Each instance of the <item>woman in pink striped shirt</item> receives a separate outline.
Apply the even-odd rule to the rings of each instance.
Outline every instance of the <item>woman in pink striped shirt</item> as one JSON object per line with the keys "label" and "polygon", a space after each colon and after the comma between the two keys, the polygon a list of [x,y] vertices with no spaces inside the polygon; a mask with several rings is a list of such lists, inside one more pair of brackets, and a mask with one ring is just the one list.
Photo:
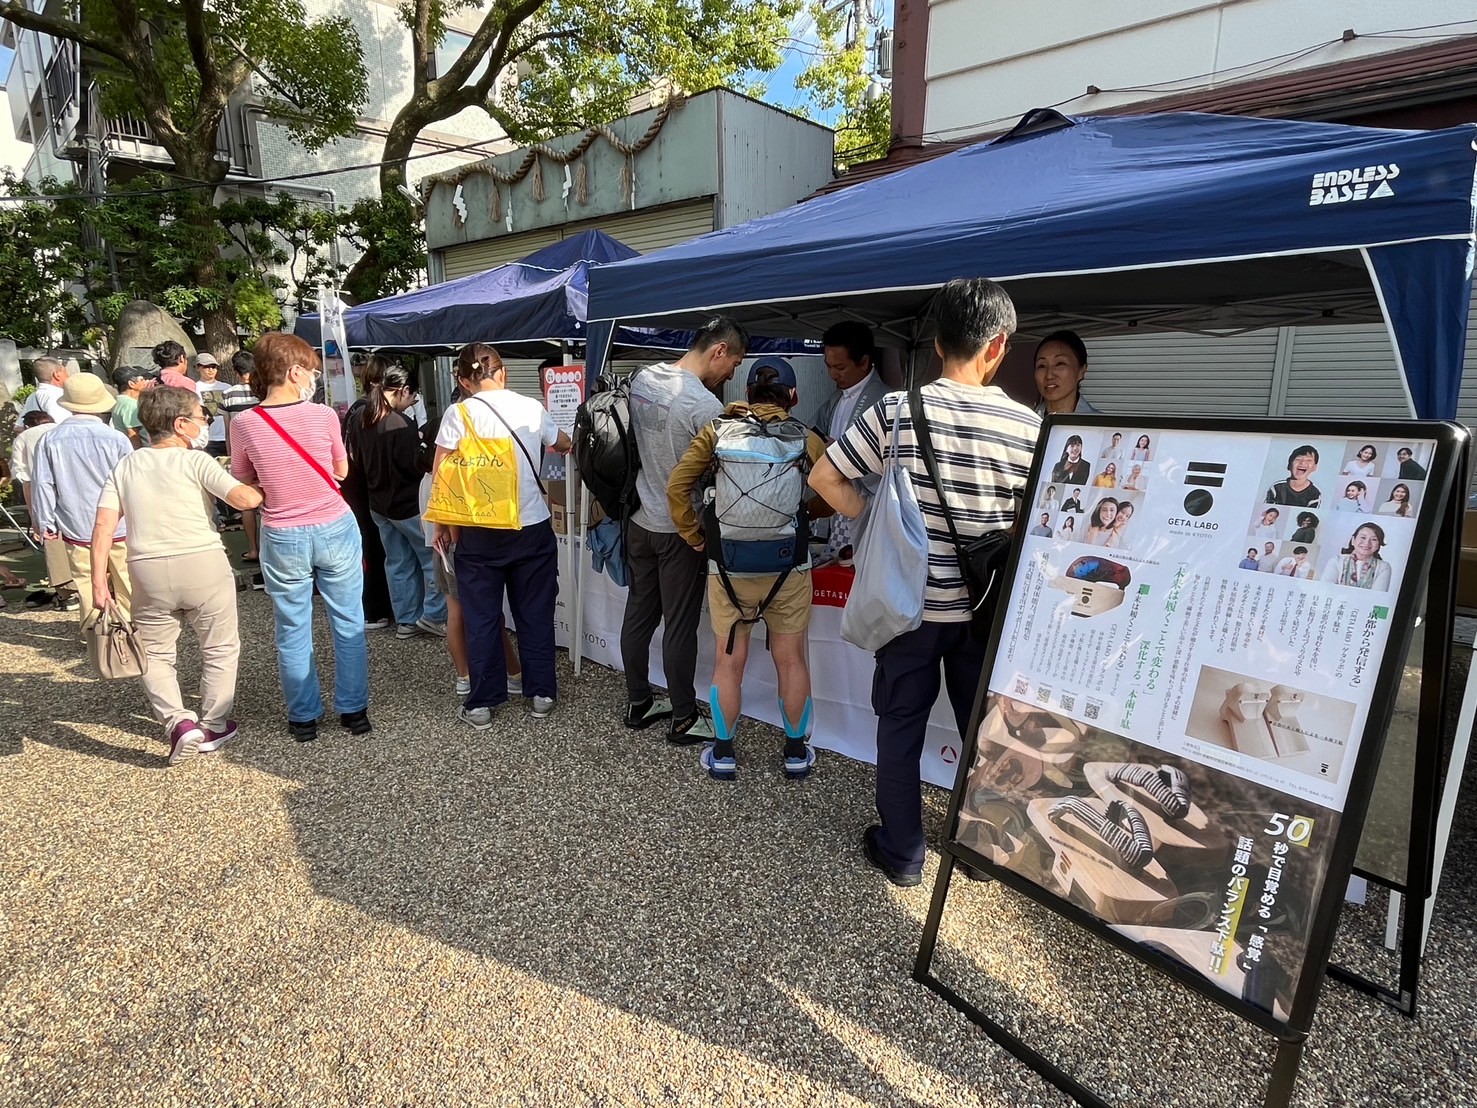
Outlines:
{"label": "woman in pink striped shirt", "polygon": [[261,512],[260,563],[266,591],[273,603],[279,669],[292,737],[300,742],[315,740],[323,703],[313,652],[312,601],[315,585],[326,606],[334,644],[335,678],[334,707],[344,728],[357,735],[369,732],[367,655],[361,601],[363,582],[362,546],[357,524],[338,487],[349,468],[338,418],[330,408],[313,402],[320,362],[316,351],[301,338],[274,332],[259,339],[254,348],[253,389],[263,403],[236,416],[230,426],[232,473],[239,481],[261,486],[266,498]]}

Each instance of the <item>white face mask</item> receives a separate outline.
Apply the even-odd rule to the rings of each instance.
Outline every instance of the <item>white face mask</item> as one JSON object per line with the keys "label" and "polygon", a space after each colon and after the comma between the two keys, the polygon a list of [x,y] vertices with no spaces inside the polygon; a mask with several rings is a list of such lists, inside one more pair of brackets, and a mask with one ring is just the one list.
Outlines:
{"label": "white face mask", "polygon": [[310,378],[310,384],[299,387],[299,391],[300,399],[304,401],[312,400],[317,390],[318,378],[317,374],[313,374]]}
{"label": "white face mask", "polygon": [[[206,448],[209,442],[208,427],[201,423],[199,432],[190,440],[190,447],[193,449],[202,450]],[[194,419],[185,416],[188,422],[197,423]]]}

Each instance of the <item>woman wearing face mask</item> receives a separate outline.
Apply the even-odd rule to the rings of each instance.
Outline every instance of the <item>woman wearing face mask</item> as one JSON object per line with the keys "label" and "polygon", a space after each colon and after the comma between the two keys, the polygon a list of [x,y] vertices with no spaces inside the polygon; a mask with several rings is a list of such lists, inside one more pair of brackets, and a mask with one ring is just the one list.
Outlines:
{"label": "woman wearing face mask", "polygon": [[417,426],[405,414],[419,399],[409,372],[399,364],[381,363],[364,376],[370,383],[363,405],[353,408],[345,425],[346,444],[351,464],[363,477],[370,514],[384,548],[389,590],[399,638],[411,638],[424,633],[446,636],[447,604],[435,582],[432,554],[421,531],[419,492],[420,482],[428,467]]}
{"label": "woman wearing face mask", "polygon": [[[107,571],[114,533],[120,517],[127,519],[129,572],[132,580],[132,618],[148,658],[147,670],[141,679],[157,719],[166,728],[171,765],[198,752],[214,751],[236,734],[236,723],[231,720],[240,647],[234,575],[206,499],[217,498],[242,511],[262,503],[261,490],[236,481],[205,449],[208,438],[206,415],[192,390],[160,386],[141,393],[137,416],[151,444],[120,461],[103,487],[92,537],[94,604],[104,610],[110,601]],[[176,642],[185,619],[198,636],[202,657],[199,713],[186,709],[176,673]]]}
{"label": "woman wearing face mask", "polygon": [[335,683],[333,704],[343,727],[357,736],[368,732],[368,672],[362,603],[363,571],[360,530],[338,487],[349,468],[337,415],[328,407],[310,401],[318,385],[319,355],[306,342],[290,334],[264,334],[254,348],[253,390],[263,403],[236,416],[230,427],[232,474],[241,480],[260,484],[265,496],[260,529],[260,564],[267,592],[273,603],[279,675],[286,703],[289,733],[299,742],[315,740],[323,703],[313,652],[312,599],[315,586],[323,598],[333,636]]}

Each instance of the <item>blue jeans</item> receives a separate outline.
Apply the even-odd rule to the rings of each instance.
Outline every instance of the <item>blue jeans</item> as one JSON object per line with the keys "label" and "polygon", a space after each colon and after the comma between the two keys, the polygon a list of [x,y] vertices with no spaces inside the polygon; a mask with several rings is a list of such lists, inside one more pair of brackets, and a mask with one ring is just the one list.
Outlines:
{"label": "blue jeans", "polygon": [[279,674],[290,722],[315,721],[324,711],[313,648],[313,591],[315,583],[323,599],[333,637],[335,672],[334,710],[340,714],[364,711],[368,703],[368,668],[362,604],[363,578],[362,548],[356,518],[349,512],[329,523],[289,528],[262,527],[260,533],[260,568],[273,605]]}
{"label": "blue jeans", "polygon": [[421,618],[441,623],[447,620],[447,604],[434,579],[433,553],[425,542],[419,517],[414,516],[401,520],[391,520],[374,512],[370,514],[378,530],[386,555],[385,565],[392,605],[396,622],[403,625],[416,623]]}

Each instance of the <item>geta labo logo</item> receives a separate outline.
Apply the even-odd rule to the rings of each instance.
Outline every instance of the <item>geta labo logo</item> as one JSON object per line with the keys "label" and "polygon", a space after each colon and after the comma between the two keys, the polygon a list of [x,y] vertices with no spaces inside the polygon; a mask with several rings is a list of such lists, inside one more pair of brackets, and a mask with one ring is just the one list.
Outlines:
{"label": "geta labo logo", "polygon": [[1394,196],[1395,192],[1389,183],[1401,173],[1397,163],[1318,173],[1312,176],[1309,206],[1321,206]]}

